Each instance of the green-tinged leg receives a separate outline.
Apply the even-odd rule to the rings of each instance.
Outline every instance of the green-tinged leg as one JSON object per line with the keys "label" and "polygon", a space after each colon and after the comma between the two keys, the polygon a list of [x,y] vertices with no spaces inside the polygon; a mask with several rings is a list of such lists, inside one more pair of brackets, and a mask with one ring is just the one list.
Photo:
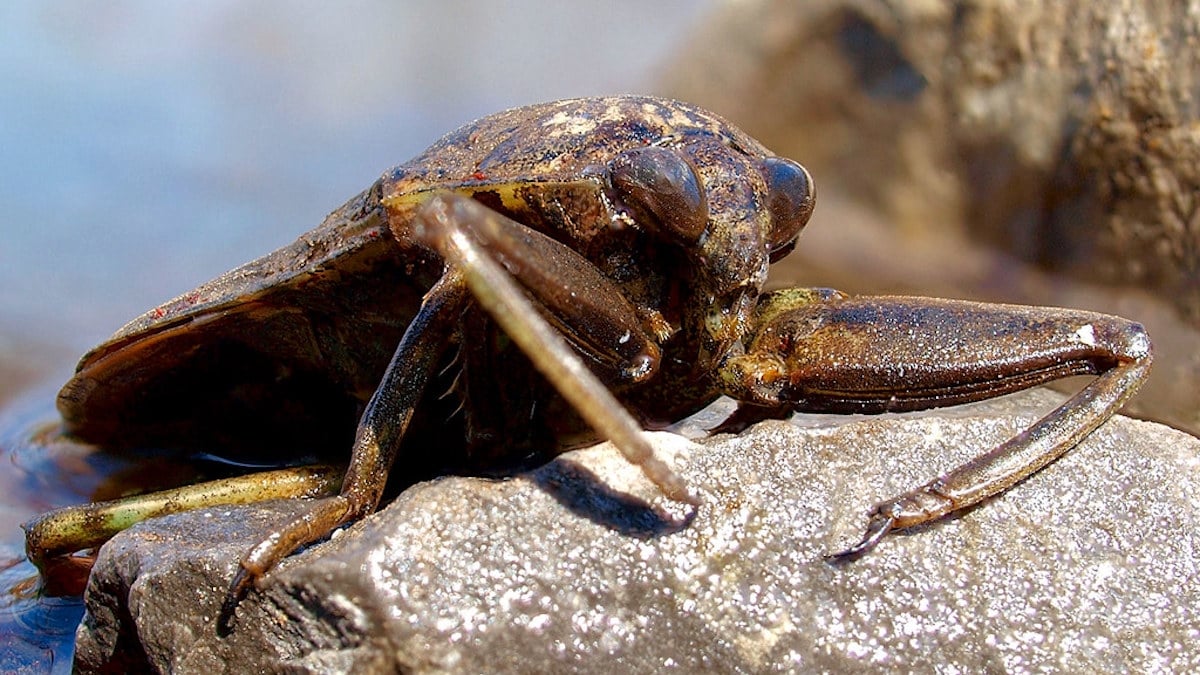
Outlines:
{"label": "green-tinged leg", "polygon": [[[428,380],[470,298],[486,311],[580,415],[615,446],[671,499],[696,504],[700,502],[674,470],[655,455],[638,424],[574,350],[583,349],[617,376],[636,381],[649,375],[657,365],[658,349],[641,331],[634,311],[615,301],[590,303],[586,301],[620,295],[603,275],[578,254],[465,197],[443,193],[418,209],[412,229],[417,239],[438,250],[449,270],[427,295],[417,316],[410,324],[359,425],[351,461],[340,495],[316,501],[305,515],[257,544],[243,559],[219,617],[218,630],[228,632],[237,606],[252,585],[287,555],[303,545],[322,538],[339,525],[359,519],[376,508],[400,442]],[[552,327],[529,297],[554,314],[559,323]],[[563,336],[564,332],[573,337],[574,349]],[[500,259],[517,269],[506,270]]]}
{"label": "green-tinged leg", "polygon": [[305,514],[273,533],[251,549],[243,559],[224,602],[218,621],[218,630],[224,634],[230,630],[237,605],[253,584],[282,559],[304,545],[322,539],[339,526],[363,517],[377,507],[404,434],[425,391],[426,385],[450,339],[469,296],[463,280],[455,272],[447,272],[426,295],[419,312],[407,328],[379,385],[369,402],[358,425],[350,462],[339,494],[315,501]]}
{"label": "green-tinged leg", "polygon": [[26,548],[28,559],[42,570],[48,559],[101,545],[124,529],[149,518],[196,509],[227,505],[255,503],[275,499],[327,496],[336,492],[342,481],[342,468],[324,465],[313,465],[262,472],[218,480],[114,500],[64,508],[43,514],[23,525],[26,535]]}

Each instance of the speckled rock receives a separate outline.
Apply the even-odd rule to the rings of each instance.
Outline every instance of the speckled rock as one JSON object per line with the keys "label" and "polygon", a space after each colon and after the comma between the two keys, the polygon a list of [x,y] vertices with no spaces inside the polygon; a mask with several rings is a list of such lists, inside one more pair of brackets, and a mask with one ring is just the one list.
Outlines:
{"label": "speckled rock", "polygon": [[88,616],[79,630],[77,664],[83,670],[147,667],[176,672],[326,671],[507,672],[646,672],[676,668],[684,672],[841,671],[866,668],[967,671],[1182,672],[1200,667],[1200,440],[1159,425],[1117,417],[1056,464],[1001,496],[962,516],[885,540],[873,554],[846,566],[831,566],[821,556],[855,540],[871,502],[919,483],[1016,431],[1062,398],[1045,390],[936,413],[866,418],[823,416],[760,424],[738,436],[719,436],[693,443],[660,436],[660,446],[708,496],[698,512],[665,501],[607,445],[574,452],[532,473],[498,481],[449,477],[411,488],[380,513],[284,563],[240,606],[232,635],[218,637],[214,620],[237,557],[263,529],[288,519],[298,506],[284,503],[173,516],[133,528],[104,547],[88,590]]}

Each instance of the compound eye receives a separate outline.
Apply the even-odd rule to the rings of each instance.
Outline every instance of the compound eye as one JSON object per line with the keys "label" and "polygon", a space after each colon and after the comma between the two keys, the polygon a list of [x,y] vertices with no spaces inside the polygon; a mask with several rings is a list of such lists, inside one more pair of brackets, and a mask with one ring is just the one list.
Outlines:
{"label": "compound eye", "polygon": [[638,223],[668,240],[687,245],[696,243],[704,231],[708,220],[707,204],[695,171],[680,153],[666,148],[646,147],[629,150],[616,157],[611,163],[609,169],[611,183],[623,205],[630,209]]}
{"label": "compound eye", "polygon": [[771,228],[769,239],[773,260],[789,251],[813,212],[815,204],[815,186],[810,175],[803,166],[787,158],[771,157],[762,161],[762,169],[768,188],[768,207],[771,218]]}

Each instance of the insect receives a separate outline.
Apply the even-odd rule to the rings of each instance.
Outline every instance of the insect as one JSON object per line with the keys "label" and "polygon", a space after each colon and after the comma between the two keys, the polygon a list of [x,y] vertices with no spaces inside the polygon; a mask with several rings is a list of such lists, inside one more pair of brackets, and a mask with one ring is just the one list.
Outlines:
{"label": "insect", "polygon": [[[647,445],[639,430],[682,418],[726,393],[741,402],[737,415],[742,422],[805,411],[855,413],[916,410],[985,399],[1075,374],[1098,376],[1073,397],[1022,433],[927,484],[874,507],[864,539],[837,556],[861,556],[890,531],[929,522],[1000,492],[1054,460],[1116,412],[1145,378],[1151,362],[1151,343],[1140,325],[1120,318],[1080,311],[904,297],[851,297],[830,289],[763,290],[770,264],[792,250],[816,203],[812,176],[711,113],[681,102],[633,96],[560,101],[499,112],[449,134],[414,159],[393,169],[294,243],[214,280],[136,319],[86,355],[58,399],[69,432],[105,447],[186,447],[249,456],[294,456],[314,450],[352,450],[345,476],[327,469],[297,469],[196,487],[175,500],[190,505],[229,500],[230,489],[268,496],[337,492],[312,501],[305,516],[265,538],[242,559],[223,613],[231,621],[238,599],[283,557],[376,509],[393,463],[485,467],[543,459],[588,430],[612,441],[670,498],[698,505],[700,498]],[[34,561],[98,543],[111,515],[145,499],[118,504],[71,507],[27,524],[27,546]]]}

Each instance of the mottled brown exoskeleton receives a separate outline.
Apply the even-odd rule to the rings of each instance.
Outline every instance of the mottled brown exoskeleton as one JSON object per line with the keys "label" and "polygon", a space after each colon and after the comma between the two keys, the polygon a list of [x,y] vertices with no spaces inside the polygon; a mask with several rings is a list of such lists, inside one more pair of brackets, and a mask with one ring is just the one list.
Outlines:
{"label": "mottled brown exoskeleton", "polygon": [[[872,413],[913,410],[975,401],[1076,374],[1098,374],[1083,390],[1023,433],[925,485],[875,507],[866,538],[840,556],[864,553],[889,531],[928,522],[1000,492],[1054,460],[1114,413],[1145,378],[1151,359],[1150,342],[1139,324],[1097,313],[903,297],[851,297],[825,288],[762,292],[769,264],[790,251],[815,206],[813,180],[798,163],[778,157],[724,120],[689,104],[640,96],[561,101],[515,109],[481,119],[443,138],[418,157],[397,167],[295,242],[143,315],[85,356],[58,401],[70,433],[104,446],[187,447],[219,452],[285,455],[352,447],[345,479],[327,470],[292,470],[198,486],[171,496],[176,506],[338,490],[313,502],[306,516],[266,538],[244,556],[224,611],[228,622],[238,598],[281,558],[376,509],[395,458],[442,465],[483,468],[518,459],[546,457],[589,428],[613,443],[673,500],[700,503],[675,472],[654,456],[639,430],[691,414],[725,393],[742,402],[742,419],[781,416],[797,411]],[[138,497],[134,502],[77,507],[50,514],[26,526],[30,558],[37,560],[94,544],[111,534],[113,518],[150,503]],[[410,442],[442,424],[436,445]]]}

